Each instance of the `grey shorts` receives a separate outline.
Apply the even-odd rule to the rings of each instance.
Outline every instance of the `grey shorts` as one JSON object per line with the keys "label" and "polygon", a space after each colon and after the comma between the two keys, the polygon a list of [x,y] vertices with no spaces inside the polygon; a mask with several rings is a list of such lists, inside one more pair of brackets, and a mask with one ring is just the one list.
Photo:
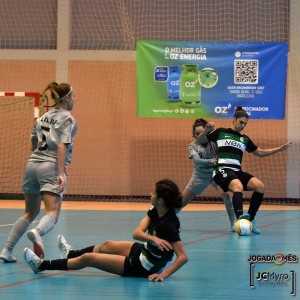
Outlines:
{"label": "grey shorts", "polygon": [[[59,192],[57,191],[58,169],[58,165],[53,162],[31,162],[29,161],[26,166],[24,175],[23,184],[23,193],[39,194],[46,191],[51,192],[57,194],[62,198],[65,191]],[[65,180],[66,182],[66,175]]]}
{"label": "grey shorts", "polygon": [[214,184],[214,180],[213,179],[211,174],[211,176],[203,177],[199,176],[195,171],[186,187],[186,189],[187,189],[195,194],[199,195],[210,185]]}

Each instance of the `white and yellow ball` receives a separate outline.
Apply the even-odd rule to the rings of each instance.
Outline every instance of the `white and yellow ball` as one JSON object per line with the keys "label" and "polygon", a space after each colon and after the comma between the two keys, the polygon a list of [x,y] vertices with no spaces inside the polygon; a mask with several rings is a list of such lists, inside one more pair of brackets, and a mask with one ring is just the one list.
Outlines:
{"label": "white and yellow ball", "polygon": [[239,219],[235,224],[235,231],[241,236],[249,236],[251,234],[252,230],[252,224],[249,220],[245,219]]}

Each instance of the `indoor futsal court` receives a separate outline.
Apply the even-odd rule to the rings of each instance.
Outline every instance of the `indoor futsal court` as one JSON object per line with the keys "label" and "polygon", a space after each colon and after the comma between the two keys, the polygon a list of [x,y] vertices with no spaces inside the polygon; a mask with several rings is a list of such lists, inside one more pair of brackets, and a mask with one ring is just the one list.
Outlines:
{"label": "indoor futsal court", "polygon": [[[180,212],[181,236],[189,261],[163,282],[150,282],[145,278],[125,278],[92,268],[75,271],[45,271],[35,275],[23,261],[23,249],[32,246],[25,233],[14,248],[13,255],[18,258],[18,263],[5,263],[0,260],[0,300],[67,299],[156,299],[277,300],[300,299],[300,103],[299,98],[300,76],[300,0],[33,0],[0,0],[0,252],[9,250],[7,239],[16,221],[24,212],[23,176],[31,151],[30,137],[37,119],[52,110],[52,106],[71,99],[74,106],[71,114],[78,126],[72,150],[72,161],[67,170],[67,183],[59,219],[52,230],[43,237],[47,260],[58,259],[57,235],[63,235],[76,250],[110,240],[132,240],[132,233],[150,207],[150,195],[156,182],[165,178],[174,181],[182,192],[187,187],[195,166],[188,147],[197,138],[193,123],[202,118],[215,123],[215,128],[231,128],[236,108],[241,105],[250,116],[243,131],[260,149],[274,149],[292,142],[292,146],[267,157],[259,157],[237,148],[245,146],[244,140],[223,138],[228,143],[239,142],[232,146],[238,155],[224,160],[234,163],[242,161],[242,169],[264,182],[264,200],[255,219],[261,233],[243,237],[232,231],[224,203],[214,188],[209,186]],[[72,87],[55,100],[47,87],[54,82]],[[251,192],[244,192],[244,213],[248,209]],[[34,228],[44,215],[42,211],[28,229]],[[210,163],[215,160],[212,146]],[[202,157],[201,148],[197,153]]]}
{"label": "indoor futsal court", "polygon": [[[223,205],[190,204],[180,215],[181,225],[181,236],[190,261],[174,274],[163,282],[151,282],[143,278],[124,278],[95,269],[87,268],[82,270],[68,272],[50,271],[34,274],[23,261],[23,248],[32,246],[26,237],[22,238],[15,250],[15,255],[18,259],[17,263],[1,264],[0,273],[1,282],[0,287],[1,299],[64,299],[223,299],[298,299],[300,263],[255,263],[251,283],[249,256],[295,255],[299,258],[300,241],[298,235],[300,224],[300,213],[299,206],[285,206],[265,205],[257,218],[262,232],[260,235],[240,236],[229,231],[229,222]],[[43,239],[47,259],[58,258],[60,254],[57,247],[57,235],[63,234],[74,247],[93,245],[108,239],[132,240],[131,233],[150,205],[143,203],[95,203],[71,202],[65,201],[58,225]],[[20,201],[5,201],[2,205],[0,217],[1,223],[1,240],[5,239],[12,225],[11,221],[20,216],[22,204]],[[269,274],[275,273],[283,275],[277,282],[269,277],[264,282],[256,279],[259,272]],[[81,222],[77,222],[79,216]]]}

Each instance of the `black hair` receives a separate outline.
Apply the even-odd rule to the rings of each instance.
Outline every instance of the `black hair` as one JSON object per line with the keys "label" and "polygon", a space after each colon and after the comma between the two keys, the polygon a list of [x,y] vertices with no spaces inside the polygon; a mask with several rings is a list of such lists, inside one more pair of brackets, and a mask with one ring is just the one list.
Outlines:
{"label": "black hair", "polygon": [[169,208],[180,208],[182,204],[182,195],[176,183],[175,183],[171,180],[167,179],[163,179],[163,180],[158,181],[155,186],[157,195],[158,198],[162,198],[164,201],[166,207]]}
{"label": "black hair", "polygon": [[202,118],[197,119],[195,120],[193,125],[192,128],[192,136],[195,137],[195,131],[196,127],[201,126],[205,128],[205,126],[208,122],[204,119]]}
{"label": "black hair", "polygon": [[245,118],[249,119],[249,116],[247,112],[245,112],[247,111],[243,109],[242,106],[237,106],[234,114],[234,117],[238,119],[239,118],[245,117]]}

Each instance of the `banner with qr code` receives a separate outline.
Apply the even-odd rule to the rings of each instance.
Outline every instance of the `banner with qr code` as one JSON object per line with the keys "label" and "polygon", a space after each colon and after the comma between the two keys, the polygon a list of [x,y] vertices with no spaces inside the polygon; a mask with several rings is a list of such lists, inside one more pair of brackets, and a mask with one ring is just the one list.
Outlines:
{"label": "banner with qr code", "polygon": [[232,118],[236,107],[240,104],[249,114],[251,119],[285,119],[285,108],[288,44],[284,42],[247,42],[243,43],[233,42],[197,42],[151,41],[139,40],[137,44],[137,115],[142,117],[177,118]]}

